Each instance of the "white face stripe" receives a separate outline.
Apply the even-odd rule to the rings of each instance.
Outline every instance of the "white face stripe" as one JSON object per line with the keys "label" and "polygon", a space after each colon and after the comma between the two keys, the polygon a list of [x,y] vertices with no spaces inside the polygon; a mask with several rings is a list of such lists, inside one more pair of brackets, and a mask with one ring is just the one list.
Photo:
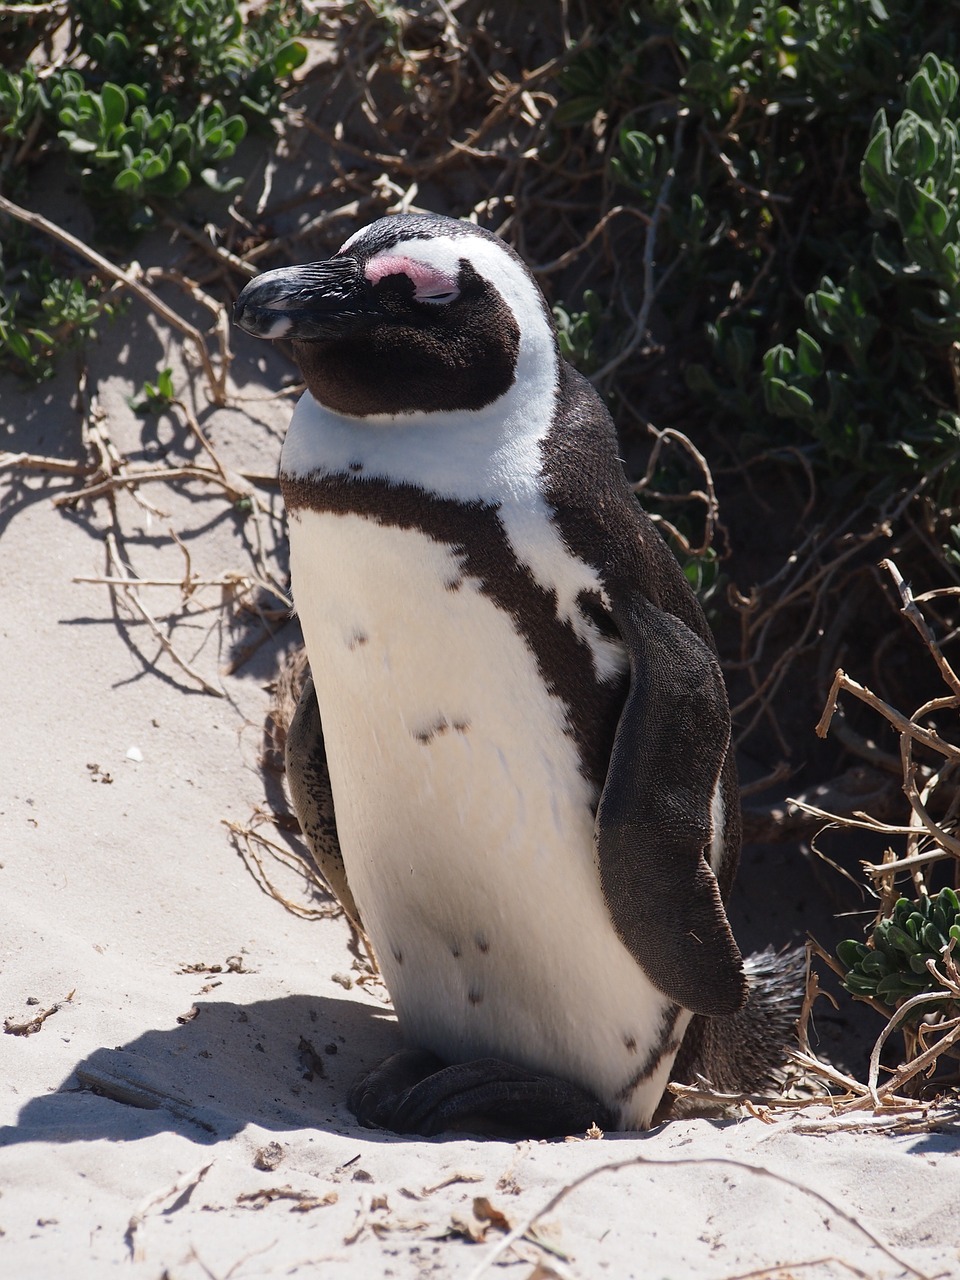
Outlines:
{"label": "white face stripe", "polygon": [[421,301],[429,301],[441,294],[452,300],[460,293],[456,277],[433,266],[414,259],[408,255],[391,250],[377,255],[367,261],[363,269],[365,277],[374,284],[392,275],[403,275],[413,282],[415,289],[414,297]]}
{"label": "white face stripe", "polygon": [[349,252],[354,243],[366,234],[368,227],[365,226],[360,228],[351,235],[340,247],[337,253],[345,254]]}

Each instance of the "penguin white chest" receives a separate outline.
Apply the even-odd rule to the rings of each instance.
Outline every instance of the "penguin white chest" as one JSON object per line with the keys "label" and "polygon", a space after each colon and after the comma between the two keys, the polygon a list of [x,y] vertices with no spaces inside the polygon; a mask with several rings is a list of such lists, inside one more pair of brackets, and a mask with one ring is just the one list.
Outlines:
{"label": "penguin white chest", "polygon": [[494,1055],[579,1082],[620,1111],[626,1124],[649,1124],[688,1018],[654,989],[610,924],[596,869],[593,837],[595,790],[584,776],[564,701],[547,687],[532,649],[511,617],[466,570],[458,551],[416,529],[389,527],[358,515],[298,510],[292,514],[290,539],[294,590],[317,692],[335,804],[337,828],[347,876],[407,1037],[451,1062]]}

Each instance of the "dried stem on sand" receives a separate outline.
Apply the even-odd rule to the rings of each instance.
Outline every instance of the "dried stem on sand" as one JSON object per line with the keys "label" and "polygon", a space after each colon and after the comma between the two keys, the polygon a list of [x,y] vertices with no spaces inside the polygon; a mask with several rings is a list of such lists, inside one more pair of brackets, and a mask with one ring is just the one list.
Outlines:
{"label": "dried stem on sand", "polygon": [[[802,804],[814,816],[841,827],[860,827],[899,839],[903,853],[890,848],[881,863],[861,863],[878,903],[875,924],[886,916],[906,880],[917,897],[928,894],[934,867],[945,867],[953,885],[960,883],[960,840],[956,835],[956,771],[960,749],[947,735],[956,735],[960,693],[960,681],[924,617],[911,590],[893,562],[885,559],[881,566],[889,572],[899,596],[902,613],[916,629],[950,692],[925,703],[907,717],[840,669],[836,673],[817,731],[822,738],[828,733],[842,693],[850,694],[879,713],[898,734],[903,790],[911,810],[908,823],[890,824],[862,812],[842,816]],[[843,1078],[816,1058],[802,1033],[799,1061],[831,1084],[844,1086],[848,1096],[838,1105],[839,1112],[873,1110],[876,1115],[918,1105],[916,1098],[901,1095],[904,1087],[930,1081],[945,1055],[951,1055],[960,1041],[960,981],[951,941],[942,954],[943,973],[931,958],[926,965],[940,990],[921,993],[901,1003],[891,1017],[888,1007],[871,998],[865,1000],[888,1019],[873,1048],[866,1084]],[[907,1058],[883,1085],[879,1084],[881,1050],[896,1029],[903,1033]],[[812,951],[842,978],[845,970],[814,942]],[[919,750],[940,759],[939,765],[921,767],[914,754]],[[917,1029],[907,1023],[908,1016],[920,1009],[930,1010]],[[948,798],[936,808],[947,816],[936,820],[930,813],[942,790]]]}

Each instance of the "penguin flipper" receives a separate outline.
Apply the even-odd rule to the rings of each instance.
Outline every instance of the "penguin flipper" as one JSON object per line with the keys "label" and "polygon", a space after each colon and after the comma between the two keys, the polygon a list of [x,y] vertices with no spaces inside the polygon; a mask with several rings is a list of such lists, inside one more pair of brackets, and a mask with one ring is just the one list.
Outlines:
{"label": "penguin flipper", "polygon": [[338,837],[332,790],[325,749],[321,719],[312,677],[308,674],[302,688],[296,710],[288,731],[285,748],[285,767],[293,805],[310,852],[323,877],[343,908],[346,915],[358,930],[362,928],[360,918],[347,878]]}
{"label": "penguin flipper", "polygon": [[727,921],[717,880],[707,860],[713,833],[713,805],[730,742],[729,710],[719,663],[709,646],[679,619],[659,609],[637,593],[624,600],[612,600],[610,612],[630,655],[631,682],[618,725],[596,820],[596,837],[601,885],[612,922],[625,945],[660,992],[692,1012],[711,1016],[732,1014],[743,1005],[747,993],[742,958]]}

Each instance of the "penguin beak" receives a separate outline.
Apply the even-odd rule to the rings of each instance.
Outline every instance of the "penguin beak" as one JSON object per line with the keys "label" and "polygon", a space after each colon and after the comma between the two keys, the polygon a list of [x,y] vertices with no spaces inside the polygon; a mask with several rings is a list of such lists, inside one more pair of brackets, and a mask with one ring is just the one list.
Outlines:
{"label": "penguin beak", "polygon": [[234,318],[237,324],[251,335],[268,339],[297,339],[310,342],[341,338],[381,318],[373,300],[372,287],[364,276],[358,261],[348,256],[338,256],[327,261],[265,272],[246,285],[235,302]]}

